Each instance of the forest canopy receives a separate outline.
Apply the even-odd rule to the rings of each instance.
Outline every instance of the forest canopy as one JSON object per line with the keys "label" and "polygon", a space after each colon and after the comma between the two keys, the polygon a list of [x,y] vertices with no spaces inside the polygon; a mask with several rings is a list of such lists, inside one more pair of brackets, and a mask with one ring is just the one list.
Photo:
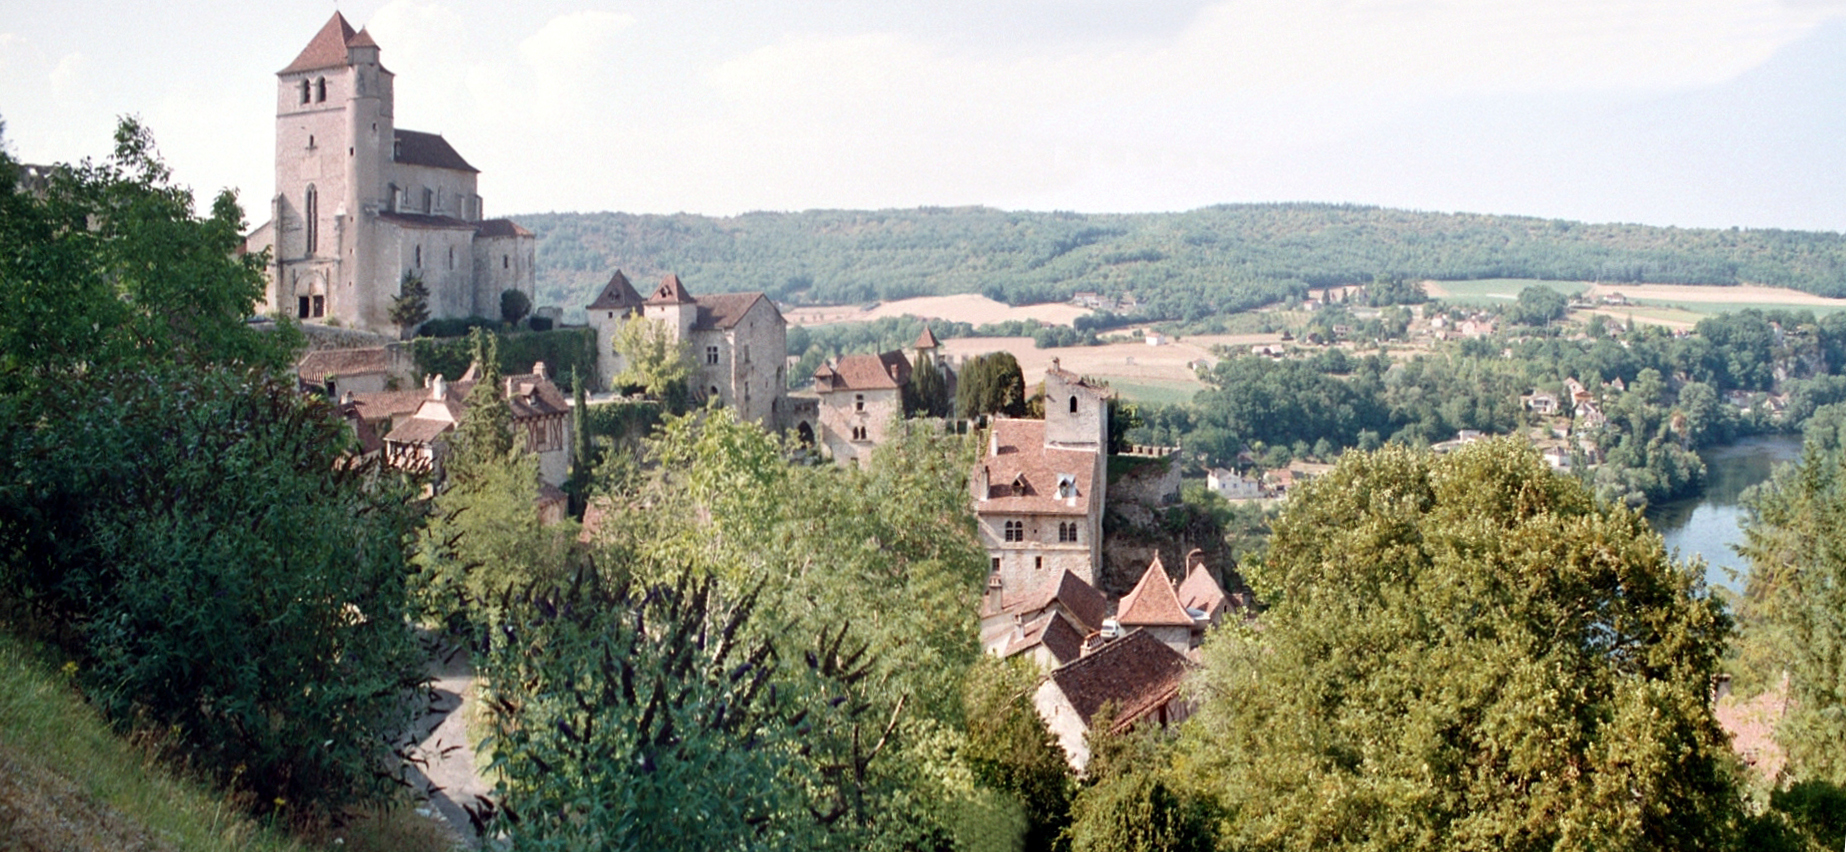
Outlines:
{"label": "forest canopy", "polygon": [[538,234],[538,302],[579,310],[617,267],[638,280],[672,271],[699,293],[761,290],[779,301],[815,304],[850,304],[943,294],[980,293],[1011,304],[1067,300],[1078,290],[1114,296],[1132,292],[1149,318],[1191,320],[1303,295],[1307,288],[1394,280],[1511,278],[1726,285],[1746,283],[1783,286],[1827,296],[1846,296],[1846,235],[1822,232],[1688,229],[1473,214],[1448,214],[1326,204],[1219,205],[1180,213],[1112,214],[1006,211],[979,207],[865,211],[758,212],[723,218],[689,214],[545,213],[517,217]]}

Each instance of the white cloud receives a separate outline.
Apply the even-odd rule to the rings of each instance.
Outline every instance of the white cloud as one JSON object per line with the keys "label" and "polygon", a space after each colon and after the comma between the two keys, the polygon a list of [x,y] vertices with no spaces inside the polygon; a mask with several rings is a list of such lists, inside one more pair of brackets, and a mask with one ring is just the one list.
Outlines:
{"label": "white cloud", "polygon": [[49,74],[49,80],[54,98],[60,102],[96,100],[97,95],[91,79],[91,63],[85,55],[79,52],[72,52],[61,57]]}

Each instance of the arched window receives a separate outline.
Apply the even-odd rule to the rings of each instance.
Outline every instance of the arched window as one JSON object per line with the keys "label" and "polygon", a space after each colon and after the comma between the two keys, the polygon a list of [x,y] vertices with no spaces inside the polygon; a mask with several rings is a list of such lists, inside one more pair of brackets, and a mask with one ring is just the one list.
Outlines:
{"label": "arched window", "polygon": [[310,81],[303,79],[300,85],[300,103],[305,104],[310,103],[311,97],[311,86]]}
{"label": "arched window", "polygon": [[318,245],[318,194],[315,185],[310,185],[306,188],[304,200],[305,235],[306,254],[311,255],[317,251]]}
{"label": "arched window", "polygon": [[1075,522],[1059,523],[1059,543],[1076,543],[1078,540],[1078,526]]}
{"label": "arched window", "polygon": [[1073,395],[1069,401],[1069,413],[1075,414],[1078,410],[1078,402],[1077,397]]}
{"label": "arched window", "polygon": [[316,102],[324,102],[326,99],[326,79],[323,77],[317,79],[315,84],[316,92]]}
{"label": "arched window", "polygon": [[1009,520],[1004,523],[1004,540],[1008,542],[1016,542],[1023,541],[1023,522],[1018,520]]}

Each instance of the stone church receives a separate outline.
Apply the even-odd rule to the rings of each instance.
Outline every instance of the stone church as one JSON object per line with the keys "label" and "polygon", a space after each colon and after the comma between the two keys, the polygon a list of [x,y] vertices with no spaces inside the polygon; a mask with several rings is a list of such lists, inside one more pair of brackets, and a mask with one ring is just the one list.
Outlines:
{"label": "stone church", "polygon": [[280,311],[309,323],[326,323],[395,335],[400,331],[388,315],[405,275],[419,275],[429,290],[429,318],[498,317],[502,291],[516,289],[534,296],[534,234],[507,219],[486,219],[477,187],[478,171],[440,135],[394,127],[394,75],[380,63],[380,48],[365,30],[356,31],[337,12],[291,63],[277,74],[276,188],[269,220],[246,239],[247,251],[273,250],[264,312]]}

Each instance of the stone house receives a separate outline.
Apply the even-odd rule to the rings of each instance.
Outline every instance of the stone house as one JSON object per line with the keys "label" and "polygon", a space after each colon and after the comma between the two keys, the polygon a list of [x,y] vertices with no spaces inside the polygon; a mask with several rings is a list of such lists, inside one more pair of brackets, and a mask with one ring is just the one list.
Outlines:
{"label": "stone house", "polygon": [[1060,368],[1055,358],[1045,380],[1045,420],[998,418],[990,426],[986,451],[974,469],[970,484],[981,539],[990,559],[990,570],[1005,594],[1024,594],[1060,577],[1065,570],[1094,586],[1101,561],[1102,518],[1107,486],[1107,392]]}
{"label": "stone house", "polygon": [[902,352],[894,350],[882,353],[846,355],[820,367],[814,375],[814,390],[819,398],[819,444],[827,454],[839,463],[868,461],[872,449],[884,440],[887,426],[904,415],[904,394],[912,375],[912,365]]}
{"label": "stone house", "polygon": [[1261,483],[1255,480],[1247,479],[1233,471],[1222,468],[1213,468],[1207,472],[1207,489],[1227,499],[1253,499],[1263,497]]}
{"label": "stone house", "polygon": [[1195,645],[1195,637],[1203,633],[1206,617],[1202,612],[1195,618],[1182,604],[1177,590],[1157,554],[1136,586],[1119,601],[1115,620],[1119,630],[1146,633],[1183,655]]}
{"label": "stone house", "polygon": [[1071,766],[1081,773],[1091,757],[1087,739],[1091,724],[1106,704],[1116,707],[1111,730],[1123,731],[1140,724],[1166,725],[1185,720],[1190,710],[1180,696],[1180,687],[1191,666],[1187,659],[1147,631],[1134,631],[1056,669],[1041,682],[1033,697],[1036,710],[1063,750]]}
{"label": "stone house", "polygon": [[596,333],[599,372],[607,385],[625,368],[612,346],[620,327],[635,316],[663,324],[671,333],[673,342],[687,346],[696,367],[689,381],[694,400],[716,401],[737,411],[741,419],[759,423],[770,429],[795,428],[788,415],[786,360],[786,321],[772,301],[760,292],[692,296],[676,274],[668,274],[648,296],[642,297],[618,270],[588,308],[589,323]]}
{"label": "stone house", "polygon": [[[1108,603],[1101,593],[1073,572],[1064,570],[1054,579],[1026,592],[1015,592],[1009,596],[997,582],[998,576],[990,577],[980,616],[981,641],[985,652],[1006,657],[1034,649],[1034,642],[1055,642],[1062,630],[1047,620],[1056,614],[1075,637],[1078,651],[1084,639],[1102,629],[1108,613]],[[1051,651],[1061,664],[1078,655],[1076,650],[1065,654],[1065,648],[1053,647]]]}
{"label": "stone house", "polygon": [[509,219],[486,219],[474,168],[440,135],[395,128],[394,75],[380,63],[380,47],[365,30],[356,31],[337,12],[291,63],[277,74],[275,184],[268,221],[245,238],[246,252],[273,251],[262,311],[285,311],[308,323],[333,323],[369,331],[399,333],[388,313],[405,274],[419,275],[429,289],[428,307],[431,318],[498,317],[501,293],[508,289],[534,294],[535,236]]}
{"label": "stone house", "polygon": [[394,373],[392,353],[385,347],[367,347],[354,349],[330,349],[309,351],[296,363],[297,378],[303,385],[320,391],[333,398],[339,398],[346,393],[379,393],[387,390]]}
{"label": "stone house", "polygon": [[[535,364],[532,373],[504,377],[504,391],[513,416],[515,434],[524,435],[526,449],[537,456],[541,482],[560,487],[569,475],[570,407],[568,399],[550,378],[543,362]],[[439,470],[450,435],[466,413],[466,396],[479,380],[477,370],[473,366],[462,378],[451,384],[438,375],[420,395],[417,406],[408,417],[394,418],[395,424],[382,436],[386,458],[394,466],[415,470]],[[401,403],[400,392],[377,395],[355,394],[353,401],[364,419],[371,420],[379,411]],[[376,397],[377,408],[368,412],[365,408],[368,396]]]}

